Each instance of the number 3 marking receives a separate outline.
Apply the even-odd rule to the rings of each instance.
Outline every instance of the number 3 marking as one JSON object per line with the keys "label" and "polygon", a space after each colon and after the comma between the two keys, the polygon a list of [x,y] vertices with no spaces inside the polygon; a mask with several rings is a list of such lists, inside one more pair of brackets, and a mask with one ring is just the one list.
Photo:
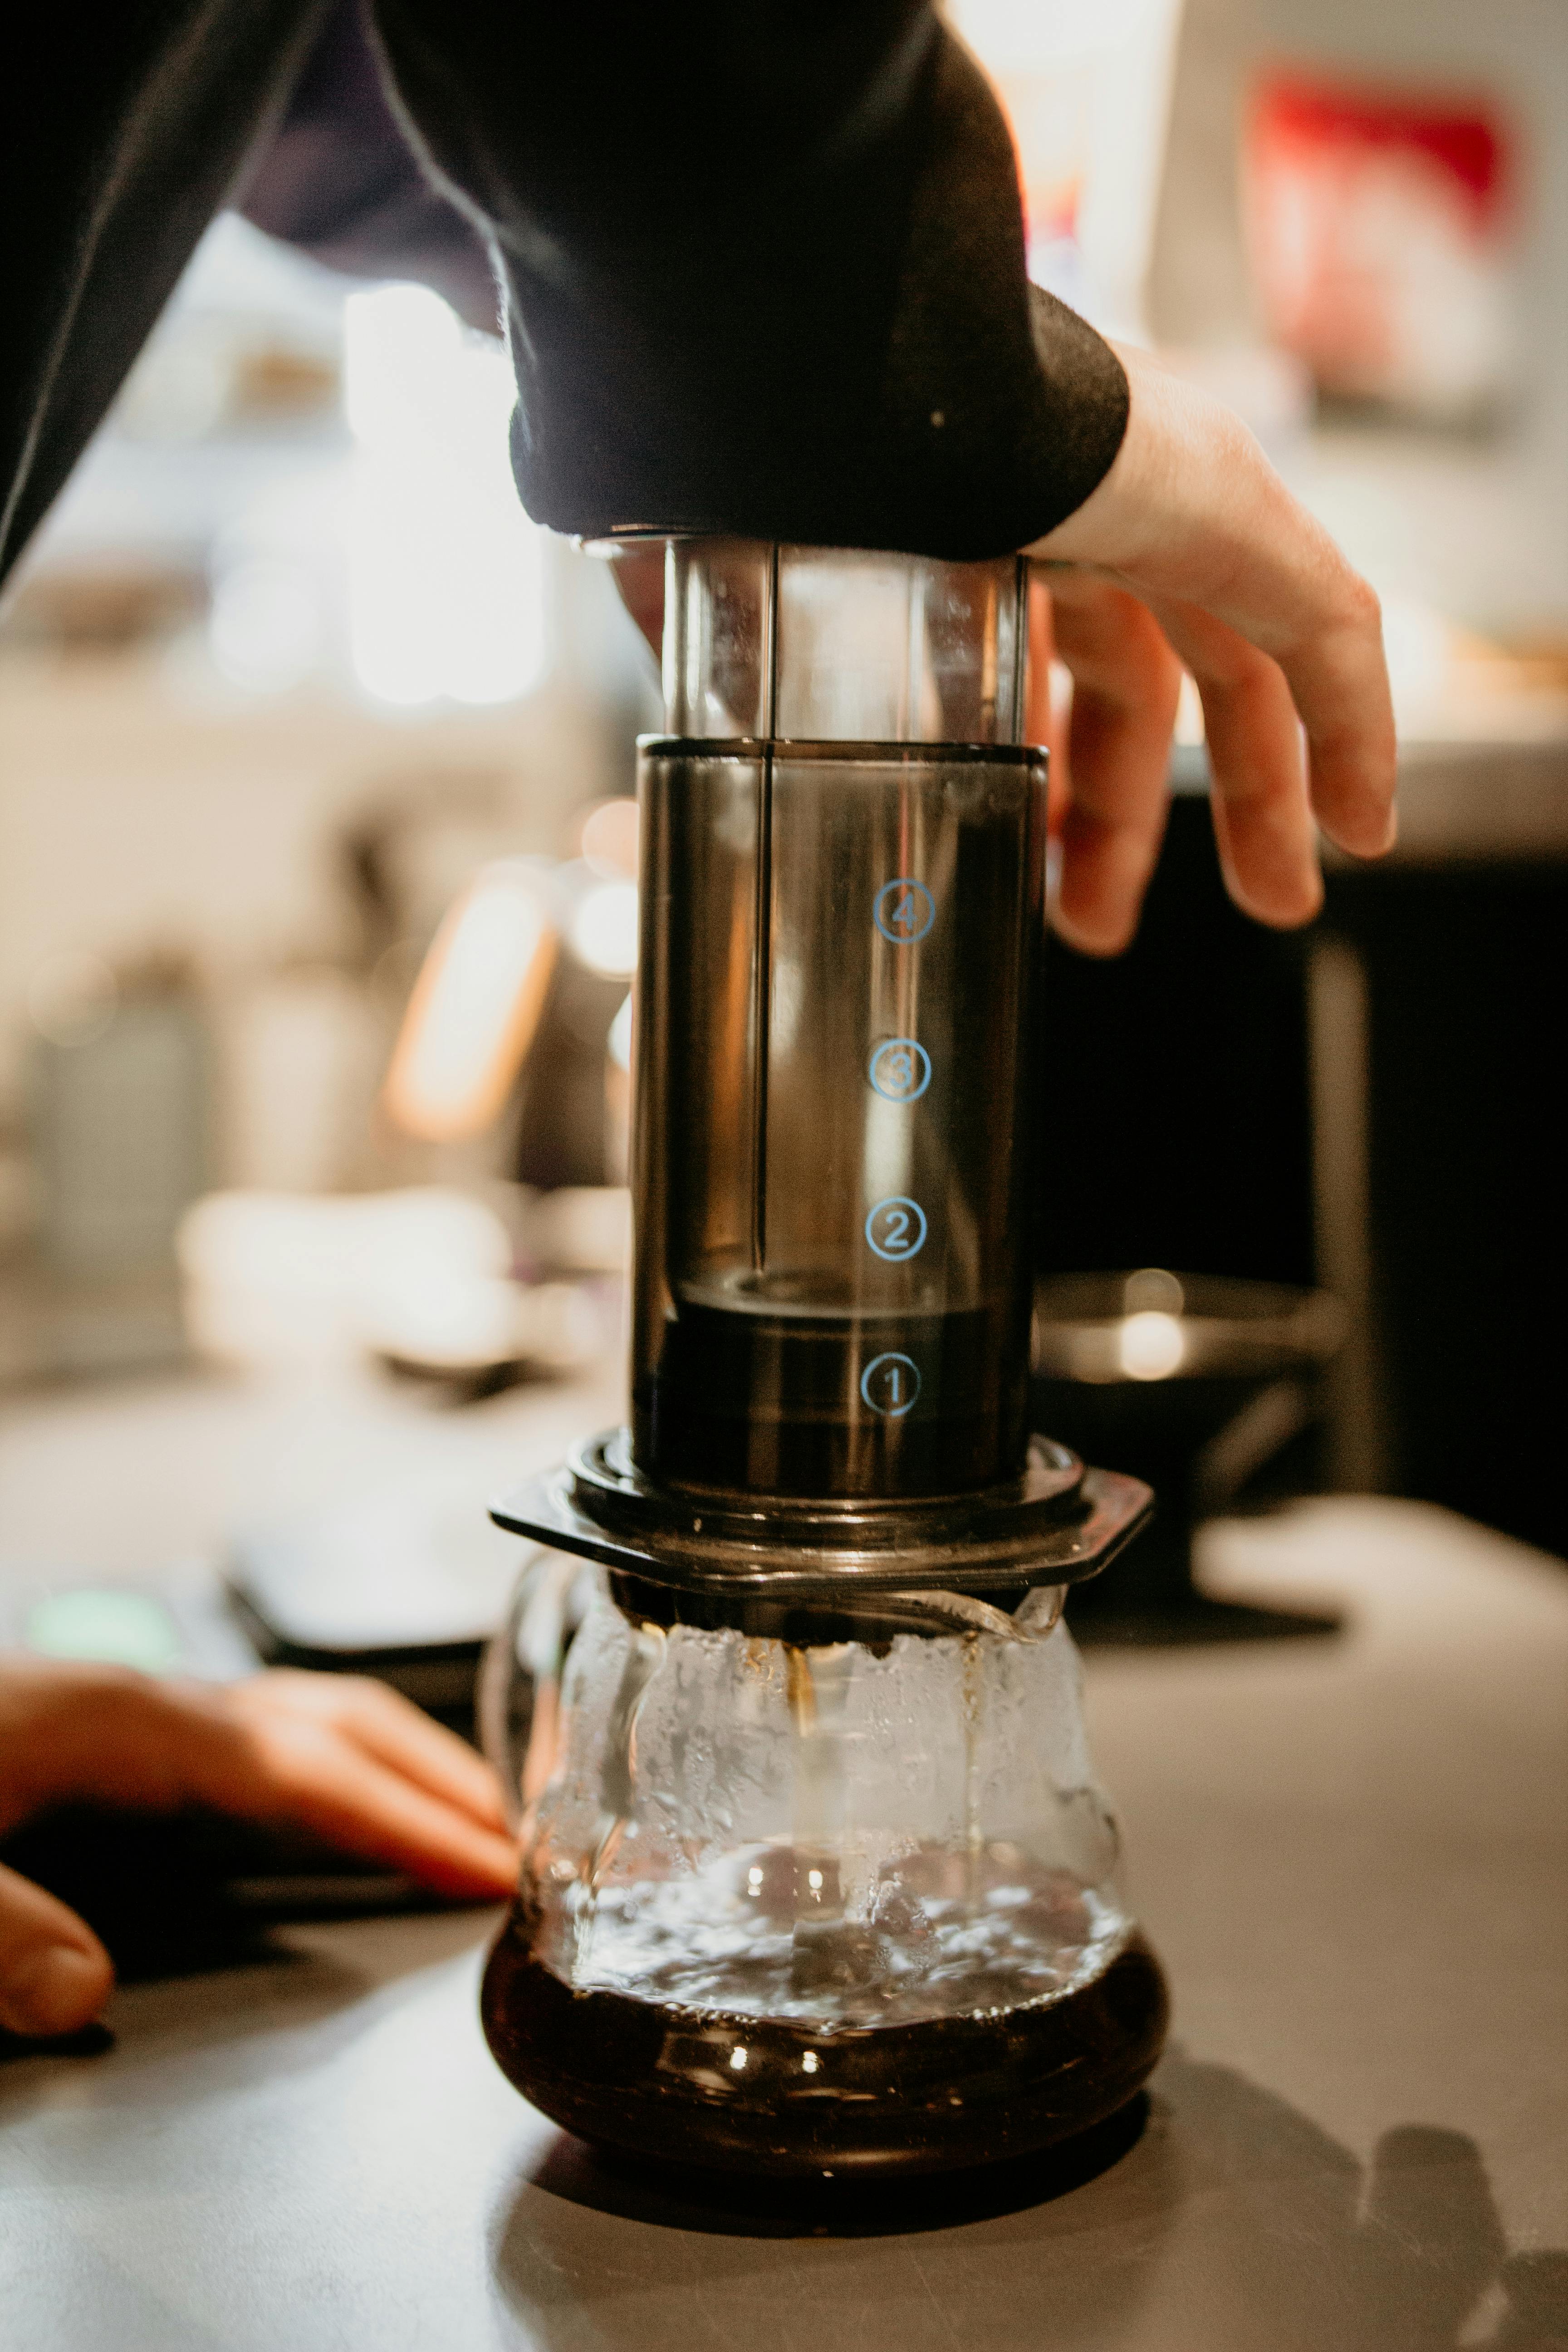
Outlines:
{"label": "number 3 marking", "polygon": [[917,1040],[895,1037],[876,1047],[870,1058],[867,1074],[874,1089],[885,1098],[898,1103],[918,1100],[929,1086],[931,1073],[930,1056]]}

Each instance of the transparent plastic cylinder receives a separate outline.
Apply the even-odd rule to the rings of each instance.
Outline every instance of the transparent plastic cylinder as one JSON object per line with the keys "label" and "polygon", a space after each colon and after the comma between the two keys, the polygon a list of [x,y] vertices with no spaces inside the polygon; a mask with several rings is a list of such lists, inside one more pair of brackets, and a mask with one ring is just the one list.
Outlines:
{"label": "transparent plastic cylinder", "polygon": [[671,735],[642,746],[643,929],[637,986],[634,1444],[638,1468],[663,1484],[795,1496],[907,1497],[978,1489],[1018,1475],[1026,1452],[1045,820],[1045,754],[1020,745],[1026,641],[1023,568],[694,541],[671,546],[667,592],[666,691]]}

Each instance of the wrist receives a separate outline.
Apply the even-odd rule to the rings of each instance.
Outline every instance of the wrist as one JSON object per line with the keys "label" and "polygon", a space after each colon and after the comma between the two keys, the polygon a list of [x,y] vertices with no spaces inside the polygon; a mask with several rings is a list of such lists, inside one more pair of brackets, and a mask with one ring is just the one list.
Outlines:
{"label": "wrist", "polygon": [[1216,509],[1209,481],[1215,443],[1251,439],[1231,414],[1136,347],[1115,346],[1128,378],[1129,407],[1126,428],[1111,467],[1083,504],[1029,551],[1037,557],[1135,574],[1170,548],[1173,525],[1195,509],[1212,528]]}

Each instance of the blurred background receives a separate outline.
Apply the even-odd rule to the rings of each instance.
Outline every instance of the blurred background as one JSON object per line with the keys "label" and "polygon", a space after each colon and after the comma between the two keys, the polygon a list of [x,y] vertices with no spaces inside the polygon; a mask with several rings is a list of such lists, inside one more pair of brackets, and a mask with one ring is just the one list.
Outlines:
{"label": "blurred background", "polygon": [[[494,1614],[512,1549],[483,1522],[485,1495],[617,1408],[634,862],[634,738],[660,720],[654,667],[602,564],[530,525],[510,486],[508,362],[458,292],[358,281],[278,238],[259,157],[252,213],[218,218],[0,614],[0,1545],[22,1638],[163,1660],[201,1641],[179,1595],[178,1560],[224,1564],[267,1655],[415,1650],[434,1680]],[[1069,1423],[1072,1351],[1050,1353],[1068,1277],[1135,1278],[1089,1319],[1199,1316],[1194,1276],[1289,1288],[1205,1295],[1207,1323],[1268,1315],[1280,1347],[1188,1441],[1191,1515],[1323,1486],[1435,1500],[1562,1553],[1568,1516],[1555,1476],[1566,1296],[1552,1103],[1568,1025],[1562,951],[1568,778],[1568,19],[1552,0],[963,0],[953,18],[993,72],[1016,132],[1035,277],[1230,401],[1384,596],[1404,750],[1404,837],[1386,867],[1333,871],[1325,915],[1304,937],[1265,933],[1224,900],[1207,830],[1201,724],[1184,707],[1170,837],[1138,944],[1112,967],[1055,950],[1049,1055],[1041,1080],[1065,1109],[1044,1213],[1042,1378]],[[1306,1292],[1328,1294],[1310,1341],[1281,1333]],[[1214,1433],[1271,1395],[1222,1462]],[[1156,1347],[1126,1376],[1150,1383],[1177,1369]]]}

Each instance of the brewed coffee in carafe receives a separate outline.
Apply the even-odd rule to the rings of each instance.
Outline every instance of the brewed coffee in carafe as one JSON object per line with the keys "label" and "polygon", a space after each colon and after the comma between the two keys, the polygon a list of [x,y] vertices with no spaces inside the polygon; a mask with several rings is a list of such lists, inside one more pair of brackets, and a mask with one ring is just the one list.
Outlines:
{"label": "brewed coffee in carafe", "polygon": [[692,540],[667,550],[664,736],[641,746],[642,883],[635,1048],[632,1418],[495,1509],[537,1545],[487,1671],[488,1733],[523,1837],[522,1885],[485,1975],[489,2042],[518,2088],[567,2128],[621,2149],[768,2171],[925,2170],[1021,2154],[1088,2127],[1127,2102],[1153,2066],[1164,2028],[1163,1984],[1118,1891],[1115,1825],[1083,1746],[1078,1662],[1059,1612],[1066,1584],[1100,1568],[1147,1514],[1148,1491],[1029,1432],[1026,1413],[1034,1205],[1052,1134],[1038,1038],[1046,756],[1023,743],[1026,568]]}

